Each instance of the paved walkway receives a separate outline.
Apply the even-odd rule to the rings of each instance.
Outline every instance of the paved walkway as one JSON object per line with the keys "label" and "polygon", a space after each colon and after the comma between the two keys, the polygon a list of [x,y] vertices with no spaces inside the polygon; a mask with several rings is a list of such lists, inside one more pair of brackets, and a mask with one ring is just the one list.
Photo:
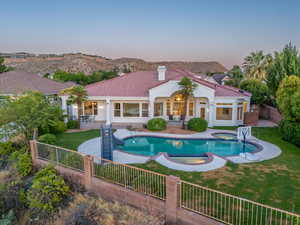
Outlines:
{"label": "paved walkway", "polygon": [[[276,157],[281,154],[280,148],[272,144],[258,139],[253,136],[250,141],[262,146],[262,150],[258,152],[252,153],[248,153],[235,156],[221,157],[213,154],[209,154],[208,161],[204,163],[196,164],[186,164],[174,161],[165,154],[161,153],[161,154],[154,156],[147,156],[132,154],[123,151],[115,150],[113,154],[114,161],[130,164],[131,163],[145,163],[151,160],[154,160],[163,165],[169,168],[178,170],[189,171],[207,171],[217,169],[222,167],[226,164],[228,160],[237,163],[247,163],[258,162],[271,159]],[[139,135],[147,135],[165,137],[188,138],[213,138],[212,134],[218,132],[232,133],[237,134],[233,131],[208,129],[204,132],[192,134],[171,134],[150,132],[146,132],[130,131],[126,129],[118,129],[114,134],[117,138],[122,139],[132,136]],[[97,157],[101,157],[101,147],[100,142],[102,138],[98,137],[85,142],[78,147],[78,151],[85,154],[93,155]]]}
{"label": "paved walkway", "polygon": [[259,120],[255,127],[275,127],[279,125],[269,120]]}

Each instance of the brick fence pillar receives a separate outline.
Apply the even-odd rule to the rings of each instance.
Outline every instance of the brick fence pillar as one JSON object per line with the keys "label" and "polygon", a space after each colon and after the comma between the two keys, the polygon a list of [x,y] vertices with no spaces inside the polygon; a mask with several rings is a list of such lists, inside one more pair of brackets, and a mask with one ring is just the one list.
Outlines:
{"label": "brick fence pillar", "polygon": [[89,155],[85,155],[87,156],[84,156],[84,185],[87,190],[90,189],[91,184],[92,180],[93,166],[93,157]]}
{"label": "brick fence pillar", "polygon": [[35,140],[30,140],[30,149],[32,161],[33,165],[36,165],[37,153],[37,144]]}
{"label": "brick fence pillar", "polygon": [[166,179],[166,203],[165,207],[166,223],[172,225],[177,223],[177,209],[180,197],[180,191],[179,193],[180,183],[180,178],[173,176],[167,176]]}

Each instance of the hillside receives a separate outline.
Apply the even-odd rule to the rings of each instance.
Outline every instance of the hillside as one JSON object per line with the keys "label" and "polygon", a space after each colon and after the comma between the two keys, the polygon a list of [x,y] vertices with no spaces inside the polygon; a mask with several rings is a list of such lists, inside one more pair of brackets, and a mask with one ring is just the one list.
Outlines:
{"label": "hillside", "polygon": [[55,56],[38,56],[22,58],[5,58],[5,64],[14,67],[18,70],[20,70],[43,75],[47,73],[52,73],[58,70],[61,70],[69,72],[83,72],[87,74],[90,74],[95,71],[104,70],[112,70],[116,69],[119,71],[127,70],[131,71],[150,70],[156,69],[158,65],[165,65],[169,68],[177,68],[191,71],[195,73],[220,72],[224,72],[228,70],[224,66],[217,62],[194,62],[172,61],[152,62],[148,62],[141,59],[131,58],[108,59],[104,57],[88,55],[78,53],[76,54],[66,54]]}

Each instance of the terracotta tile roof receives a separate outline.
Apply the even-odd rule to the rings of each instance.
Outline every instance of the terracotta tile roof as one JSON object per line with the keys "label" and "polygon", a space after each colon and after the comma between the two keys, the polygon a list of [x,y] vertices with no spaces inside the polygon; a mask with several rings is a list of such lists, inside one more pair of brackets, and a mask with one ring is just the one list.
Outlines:
{"label": "terracotta tile roof", "polygon": [[85,86],[89,96],[102,96],[135,97],[147,97],[149,94],[149,89],[153,88],[167,82],[171,80],[179,80],[186,75],[196,82],[216,90],[215,91],[215,96],[251,96],[251,94],[246,92],[242,92],[238,89],[227,86],[220,85],[201,79],[196,75],[190,72],[182,70],[176,69],[171,70],[166,70],[166,79],[163,81],[159,81],[158,78],[157,71],[140,71],[127,74],[108,80],[102,81],[92,84]]}
{"label": "terracotta tile roof", "polygon": [[1,73],[0,76],[0,94],[20,94],[26,91],[32,90],[35,91],[39,91],[47,95],[56,94],[57,94],[62,90],[69,87],[74,86],[74,84],[68,83],[63,83],[52,80],[47,78],[41,77],[38,75],[26,72],[20,71],[9,71],[11,72]]}

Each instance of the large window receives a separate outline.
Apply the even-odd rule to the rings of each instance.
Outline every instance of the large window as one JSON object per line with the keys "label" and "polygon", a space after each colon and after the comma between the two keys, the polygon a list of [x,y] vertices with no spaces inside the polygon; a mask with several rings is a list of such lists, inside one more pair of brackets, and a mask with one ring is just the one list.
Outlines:
{"label": "large window", "polygon": [[243,120],[243,103],[239,103],[238,105],[237,112],[237,120]]}
{"label": "large window", "polygon": [[123,103],[123,116],[126,117],[139,117],[139,103]]}
{"label": "large window", "polygon": [[148,117],[148,110],[149,108],[148,103],[142,103],[142,117]]}
{"label": "large window", "polygon": [[217,107],[216,110],[216,119],[219,120],[232,120],[232,108],[225,108]]}
{"label": "large window", "polygon": [[154,103],[154,116],[163,116],[163,103]]}
{"label": "large window", "polygon": [[97,102],[90,101],[86,101],[85,103],[84,101],[84,115],[97,115],[98,113],[98,109]]}
{"label": "large window", "polygon": [[120,117],[121,115],[121,104],[119,103],[114,103],[114,117]]}

